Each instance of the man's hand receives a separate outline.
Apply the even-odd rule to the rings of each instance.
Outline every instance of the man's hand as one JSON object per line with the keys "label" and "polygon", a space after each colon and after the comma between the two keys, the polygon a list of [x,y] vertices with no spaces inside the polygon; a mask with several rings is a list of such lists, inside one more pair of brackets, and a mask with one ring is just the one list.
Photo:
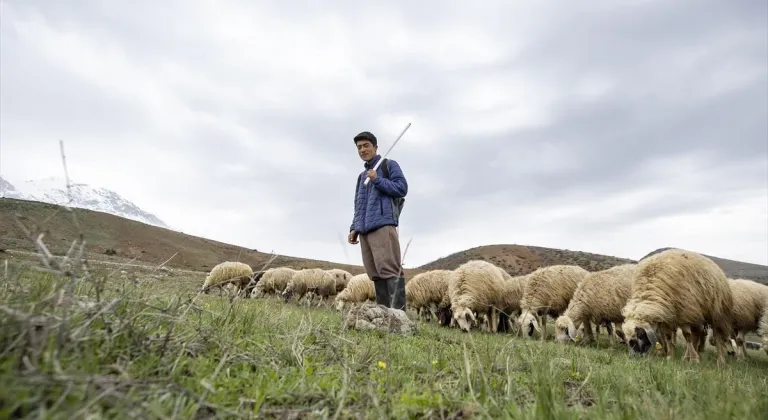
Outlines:
{"label": "man's hand", "polygon": [[372,182],[377,178],[377,174],[375,170],[371,169],[367,171],[367,176],[370,180],[370,182]]}
{"label": "man's hand", "polygon": [[358,244],[358,233],[355,231],[351,231],[348,236],[348,242],[351,244]]}

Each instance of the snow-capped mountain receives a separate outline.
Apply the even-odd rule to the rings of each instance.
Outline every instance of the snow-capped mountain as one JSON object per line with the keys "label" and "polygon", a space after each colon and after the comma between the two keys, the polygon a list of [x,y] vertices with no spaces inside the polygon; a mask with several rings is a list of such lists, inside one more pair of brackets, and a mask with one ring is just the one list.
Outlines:
{"label": "snow-capped mountain", "polygon": [[[144,210],[115,192],[104,188],[93,187],[86,184],[69,183],[72,200],[70,207],[80,208],[107,213],[156,226],[171,229],[165,223],[156,216]],[[70,202],[65,179],[57,177],[27,181],[15,186],[0,176],[0,197],[43,202],[60,205],[64,205]]]}

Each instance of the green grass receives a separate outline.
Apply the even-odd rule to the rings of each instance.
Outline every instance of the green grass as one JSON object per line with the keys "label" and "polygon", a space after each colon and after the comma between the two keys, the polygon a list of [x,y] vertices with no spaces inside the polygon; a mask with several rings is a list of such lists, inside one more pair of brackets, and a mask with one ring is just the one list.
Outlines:
{"label": "green grass", "polygon": [[604,338],[596,347],[565,346],[550,342],[529,341],[503,334],[466,333],[421,323],[419,333],[408,337],[342,330],[340,314],[330,309],[303,307],[275,299],[233,300],[214,295],[195,296],[202,279],[176,275],[160,279],[136,271],[137,280],[103,271],[76,285],[74,299],[61,296],[70,278],[36,271],[13,263],[6,278],[0,265],[0,417],[82,418],[92,414],[121,418],[307,418],[465,418],[470,417],[501,418],[696,419],[765,418],[768,408],[768,360],[763,352],[750,351],[750,359],[741,363],[729,358],[728,365],[718,369],[710,347],[698,365],[652,357],[629,359],[626,349]]}

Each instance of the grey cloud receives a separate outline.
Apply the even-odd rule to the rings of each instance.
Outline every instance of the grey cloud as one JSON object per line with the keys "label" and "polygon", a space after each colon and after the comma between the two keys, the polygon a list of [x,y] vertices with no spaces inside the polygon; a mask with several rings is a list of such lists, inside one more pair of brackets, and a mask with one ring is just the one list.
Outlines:
{"label": "grey cloud", "polygon": [[[241,124],[268,155],[270,143],[288,139],[299,141],[307,154],[344,170],[322,172],[310,160],[300,171],[284,164],[298,158],[290,155],[270,155],[266,162],[232,133],[211,123],[192,123],[174,141],[187,169],[205,175],[205,185],[190,185],[172,194],[179,200],[218,202],[223,209],[233,197],[246,196],[241,205],[245,213],[266,202],[283,204],[290,223],[263,228],[304,241],[336,241],[335,232],[345,232],[351,220],[354,177],[362,168],[351,143],[353,135],[374,126],[378,115],[389,113],[409,115],[440,127],[451,127],[456,119],[469,118],[450,109],[449,96],[470,79],[522,70],[563,94],[550,108],[554,120],[548,126],[479,137],[474,134],[448,131],[433,148],[422,149],[422,155],[408,154],[406,145],[393,155],[408,175],[433,174],[449,187],[439,201],[417,196],[408,197],[405,212],[413,235],[427,236],[447,227],[470,223],[461,204],[496,192],[509,196],[508,208],[568,194],[609,196],[630,189],[668,182],[648,172],[648,163],[657,158],[709,152],[718,158],[708,163],[714,169],[741,164],[748,168],[720,181],[717,188],[739,197],[746,191],[762,188],[768,165],[768,62],[767,3],[761,2],[728,3],[713,1],[653,2],[633,7],[607,7],[612,2],[595,2],[584,8],[531,6],[530,15],[502,17],[503,13],[477,9],[461,11],[455,2],[434,10],[438,3],[402,7],[402,19],[416,34],[431,27],[455,25],[460,31],[460,17],[496,16],[496,20],[481,25],[505,44],[502,59],[492,65],[475,65],[447,71],[425,58],[382,57],[381,61],[363,63],[368,76],[397,81],[397,91],[383,99],[364,91],[348,93],[368,98],[342,117],[302,108],[287,110],[271,109],[254,97],[252,106],[232,104],[228,96],[208,97],[178,89],[174,91],[191,111],[226,117]],[[113,40],[129,51],[136,63],[145,58],[190,66],[205,81],[229,90],[242,86],[245,98],[256,93],[250,85],[260,83],[258,69],[221,69],[214,59],[215,45],[201,33],[194,36],[171,28],[183,18],[174,18],[172,7],[146,4],[122,12],[112,3],[81,1],[64,5],[47,1],[29,1],[12,6],[25,17],[31,9],[46,16],[47,23],[61,30],[77,28]],[[132,105],[116,102],[93,88],[66,78],[16,49],[8,31],[3,29],[3,75],[15,83],[3,83],[3,119],[27,125],[42,117],[47,128],[75,130],[88,121],[88,130],[131,130],[131,124],[141,124],[143,113]],[[668,214],[717,206],[724,196],[682,195],[619,214],[606,215],[599,223],[615,226]],[[336,12],[352,32],[364,35],[373,17],[360,3],[350,3]],[[708,80],[728,70],[737,75],[759,73],[749,82],[701,100],[698,94],[713,87]],[[571,96],[572,87],[586,77],[607,77],[614,85],[605,95],[594,100]],[[548,170],[534,175],[519,171],[520,164],[530,165],[530,152],[545,145],[569,158],[568,164],[558,168],[555,159],[540,157],[537,163]],[[310,2],[284,11],[278,3],[269,3],[261,10],[299,19],[313,8]],[[690,53],[691,48],[701,48],[702,56],[687,70],[678,69],[676,59]],[[30,65],[28,70],[7,63],[9,54]],[[289,84],[277,87],[287,95],[304,96]],[[226,165],[244,165],[250,169],[241,173],[223,170]],[[385,150],[391,140],[387,134],[376,132]],[[503,165],[491,167],[490,160],[506,157]],[[509,31],[521,31],[517,22],[526,27],[525,38]],[[235,79],[253,70],[250,79]],[[32,80],[47,80],[50,84],[35,84]],[[698,193],[714,186],[704,184]]]}

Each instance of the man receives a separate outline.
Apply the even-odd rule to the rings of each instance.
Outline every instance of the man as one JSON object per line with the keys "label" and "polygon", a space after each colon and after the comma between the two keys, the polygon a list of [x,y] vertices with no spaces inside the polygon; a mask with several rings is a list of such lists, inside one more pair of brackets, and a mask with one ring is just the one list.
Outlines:
{"label": "man", "polygon": [[[405,310],[406,301],[405,292],[405,280],[403,276],[399,238],[397,228],[399,224],[400,208],[399,203],[407,194],[408,184],[399,165],[396,161],[388,159],[374,171],[374,167],[381,158],[378,153],[377,138],[371,133],[365,130],[353,138],[360,157],[364,162],[365,171],[358,175],[357,185],[354,202],[354,215],[348,238],[350,244],[360,243],[364,267],[369,277],[374,283],[377,304],[398,309]],[[368,185],[364,185],[365,178],[369,178]]]}

